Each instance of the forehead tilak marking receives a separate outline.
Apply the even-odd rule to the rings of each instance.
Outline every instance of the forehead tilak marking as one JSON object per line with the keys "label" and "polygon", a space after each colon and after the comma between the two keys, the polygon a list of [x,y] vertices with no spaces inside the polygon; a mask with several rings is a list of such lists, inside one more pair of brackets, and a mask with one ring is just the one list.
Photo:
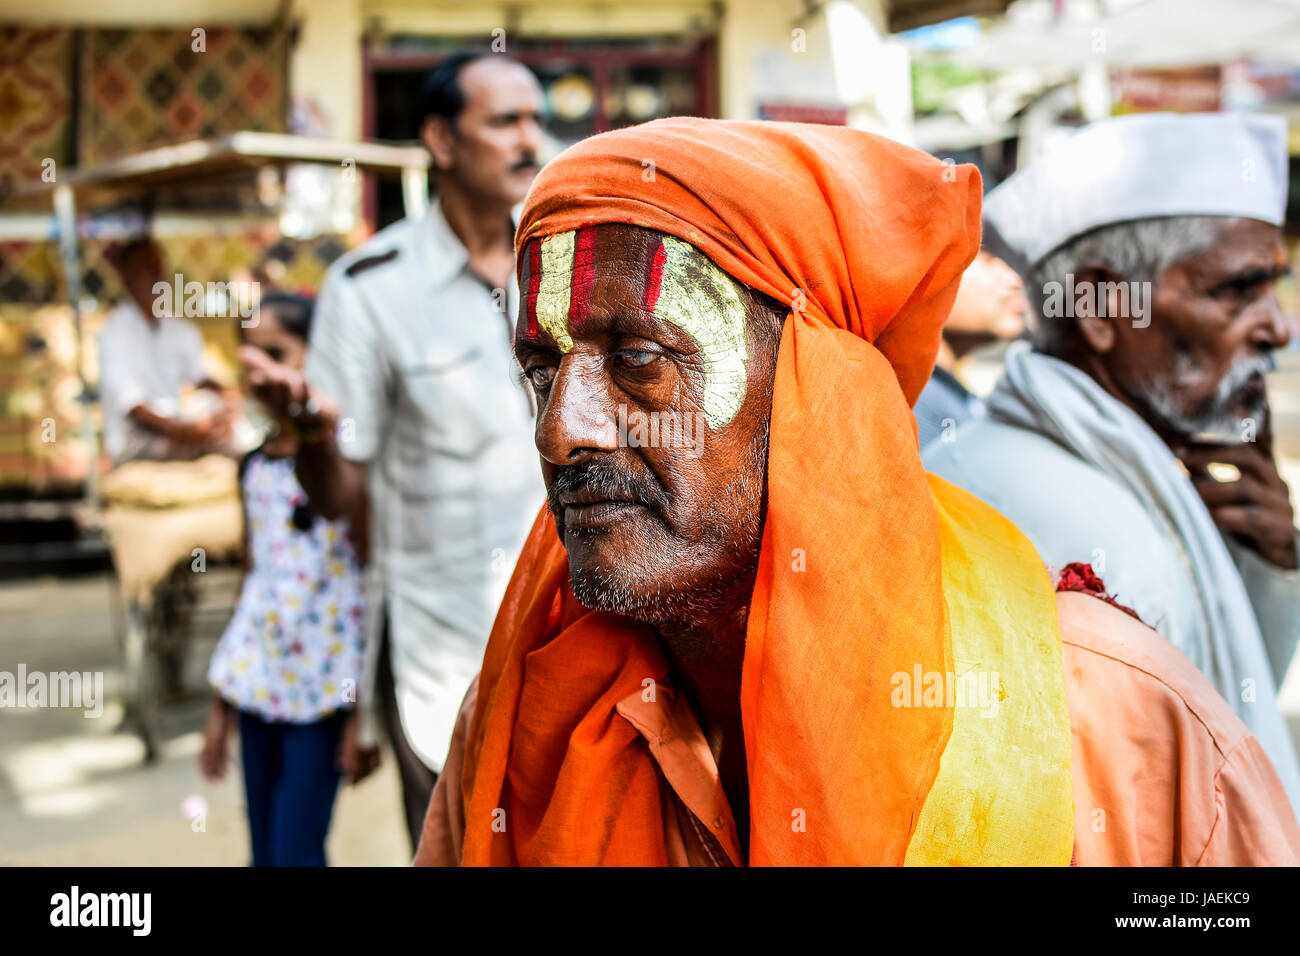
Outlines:
{"label": "forehead tilak marking", "polygon": [[703,402],[706,421],[716,431],[732,420],[743,402],[747,379],[746,311],[733,282],[710,260],[692,246],[671,236],[664,236],[659,248],[650,260],[645,302],[648,311],[688,332],[700,350],[705,378]]}
{"label": "forehead tilak marking", "polygon": [[586,318],[594,283],[594,253],[595,229],[584,227],[576,231],[560,233],[529,244],[529,289],[527,303],[529,336],[534,338],[539,323],[553,338],[562,352],[566,353],[574,347],[570,331],[579,329]]}
{"label": "forehead tilak marking", "polygon": [[656,242],[651,250],[647,266],[647,279],[643,296],[643,308],[647,312],[654,315],[661,290],[664,266],[666,261],[666,253],[662,242]]}
{"label": "forehead tilak marking", "polygon": [[571,330],[579,330],[588,313],[588,306],[594,286],[595,269],[594,264],[595,229],[588,227],[584,227],[577,230],[574,253],[572,281],[568,317]]}
{"label": "forehead tilak marking", "polygon": [[[541,241],[534,315],[538,324],[549,333],[562,353],[566,353],[573,348],[573,340],[567,327],[567,321],[570,310],[576,235],[572,230],[547,237]],[[530,276],[530,286],[534,284]]]}
{"label": "forehead tilak marking", "polygon": [[537,321],[537,301],[540,291],[541,269],[541,259],[540,255],[541,241],[536,239],[528,241],[526,249],[528,268],[528,284],[525,299],[525,310],[528,324],[527,331],[528,340],[535,340],[538,334]]}
{"label": "forehead tilak marking", "polygon": [[[732,280],[692,245],[665,235],[648,256],[643,305],[647,311],[687,332],[700,350],[705,378],[703,402],[706,420],[715,431],[730,422],[743,402],[747,381],[746,312]],[[529,288],[527,304],[530,337],[535,335],[538,324],[550,334],[563,354],[574,348],[570,328],[578,328],[587,315],[587,309],[594,282],[594,228],[586,227],[529,243]]]}

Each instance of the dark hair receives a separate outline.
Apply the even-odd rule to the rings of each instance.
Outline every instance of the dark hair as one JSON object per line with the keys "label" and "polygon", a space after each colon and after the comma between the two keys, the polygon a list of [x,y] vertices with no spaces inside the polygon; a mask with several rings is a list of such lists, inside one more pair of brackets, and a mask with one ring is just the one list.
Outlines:
{"label": "dark hair", "polygon": [[465,67],[479,60],[495,56],[514,62],[519,62],[500,54],[496,54],[485,51],[465,51],[453,55],[436,64],[424,77],[416,101],[414,115],[415,136],[419,137],[421,128],[428,117],[437,116],[454,124],[465,107],[466,98],[460,83],[460,75]]}
{"label": "dark hair", "polygon": [[115,246],[109,248],[106,257],[113,266],[119,273],[131,267],[132,263],[142,254],[150,253],[161,258],[163,252],[156,241],[150,237],[137,237]]}
{"label": "dark hair", "polygon": [[259,312],[268,308],[273,310],[277,321],[287,332],[304,341],[309,339],[316,301],[308,296],[290,292],[276,291],[263,296],[258,303]]}

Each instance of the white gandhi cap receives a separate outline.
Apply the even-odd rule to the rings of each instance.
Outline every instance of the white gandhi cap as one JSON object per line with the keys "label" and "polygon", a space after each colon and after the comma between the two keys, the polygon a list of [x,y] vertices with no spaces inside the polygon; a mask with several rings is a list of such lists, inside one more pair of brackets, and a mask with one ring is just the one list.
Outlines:
{"label": "white gandhi cap", "polygon": [[1281,226],[1286,206],[1288,157],[1286,123],[1282,117],[1226,113],[1188,114],[1151,113],[1119,117],[1090,125],[1058,142],[987,194],[984,205],[985,245],[1024,275],[1049,253],[1071,239],[1104,225],[1155,217],[1202,215],[1250,218]]}

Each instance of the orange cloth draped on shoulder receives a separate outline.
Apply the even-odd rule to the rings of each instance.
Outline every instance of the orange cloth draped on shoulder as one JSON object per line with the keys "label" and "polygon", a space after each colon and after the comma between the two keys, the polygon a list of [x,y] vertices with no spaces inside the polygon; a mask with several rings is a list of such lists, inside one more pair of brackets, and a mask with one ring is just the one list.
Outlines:
{"label": "orange cloth draped on shoulder", "polygon": [[[973,167],[948,165],[892,141],[847,128],[675,118],[599,135],[571,147],[541,172],[526,201],[516,243],[600,223],[628,223],[659,230],[695,246],[738,281],[794,307],[784,326],[773,397],[768,474],[768,508],[748,627],[740,698],[749,773],[750,864],[1068,863],[1072,845],[1068,720],[1052,589],[1037,554],[1009,523],[973,498],[922,471],[910,408],[931,370],[942,326],[962,273],[979,249],[980,180]],[[462,792],[466,824],[462,864],[665,864],[658,772],[638,732],[614,712],[619,699],[673,681],[653,630],[624,618],[583,608],[569,590],[566,555],[544,508],[523,551],[489,639],[467,742]],[[900,695],[900,677],[992,670],[998,693],[1022,711],[993,720],[969,717],[949,697],[914,707],[919,688]]]}

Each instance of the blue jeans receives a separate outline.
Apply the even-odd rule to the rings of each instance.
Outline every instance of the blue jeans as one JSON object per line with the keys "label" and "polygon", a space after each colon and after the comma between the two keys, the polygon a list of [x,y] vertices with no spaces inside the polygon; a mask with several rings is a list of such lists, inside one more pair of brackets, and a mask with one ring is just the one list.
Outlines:
{"label": "blue jeans", "polygon": [[337,768],[338,750],[347,713],[342,710],[308,725],[266,721],[251,712],[239,711],[241,747],[253,866],[326,866],[325,841],[341,774]]}

